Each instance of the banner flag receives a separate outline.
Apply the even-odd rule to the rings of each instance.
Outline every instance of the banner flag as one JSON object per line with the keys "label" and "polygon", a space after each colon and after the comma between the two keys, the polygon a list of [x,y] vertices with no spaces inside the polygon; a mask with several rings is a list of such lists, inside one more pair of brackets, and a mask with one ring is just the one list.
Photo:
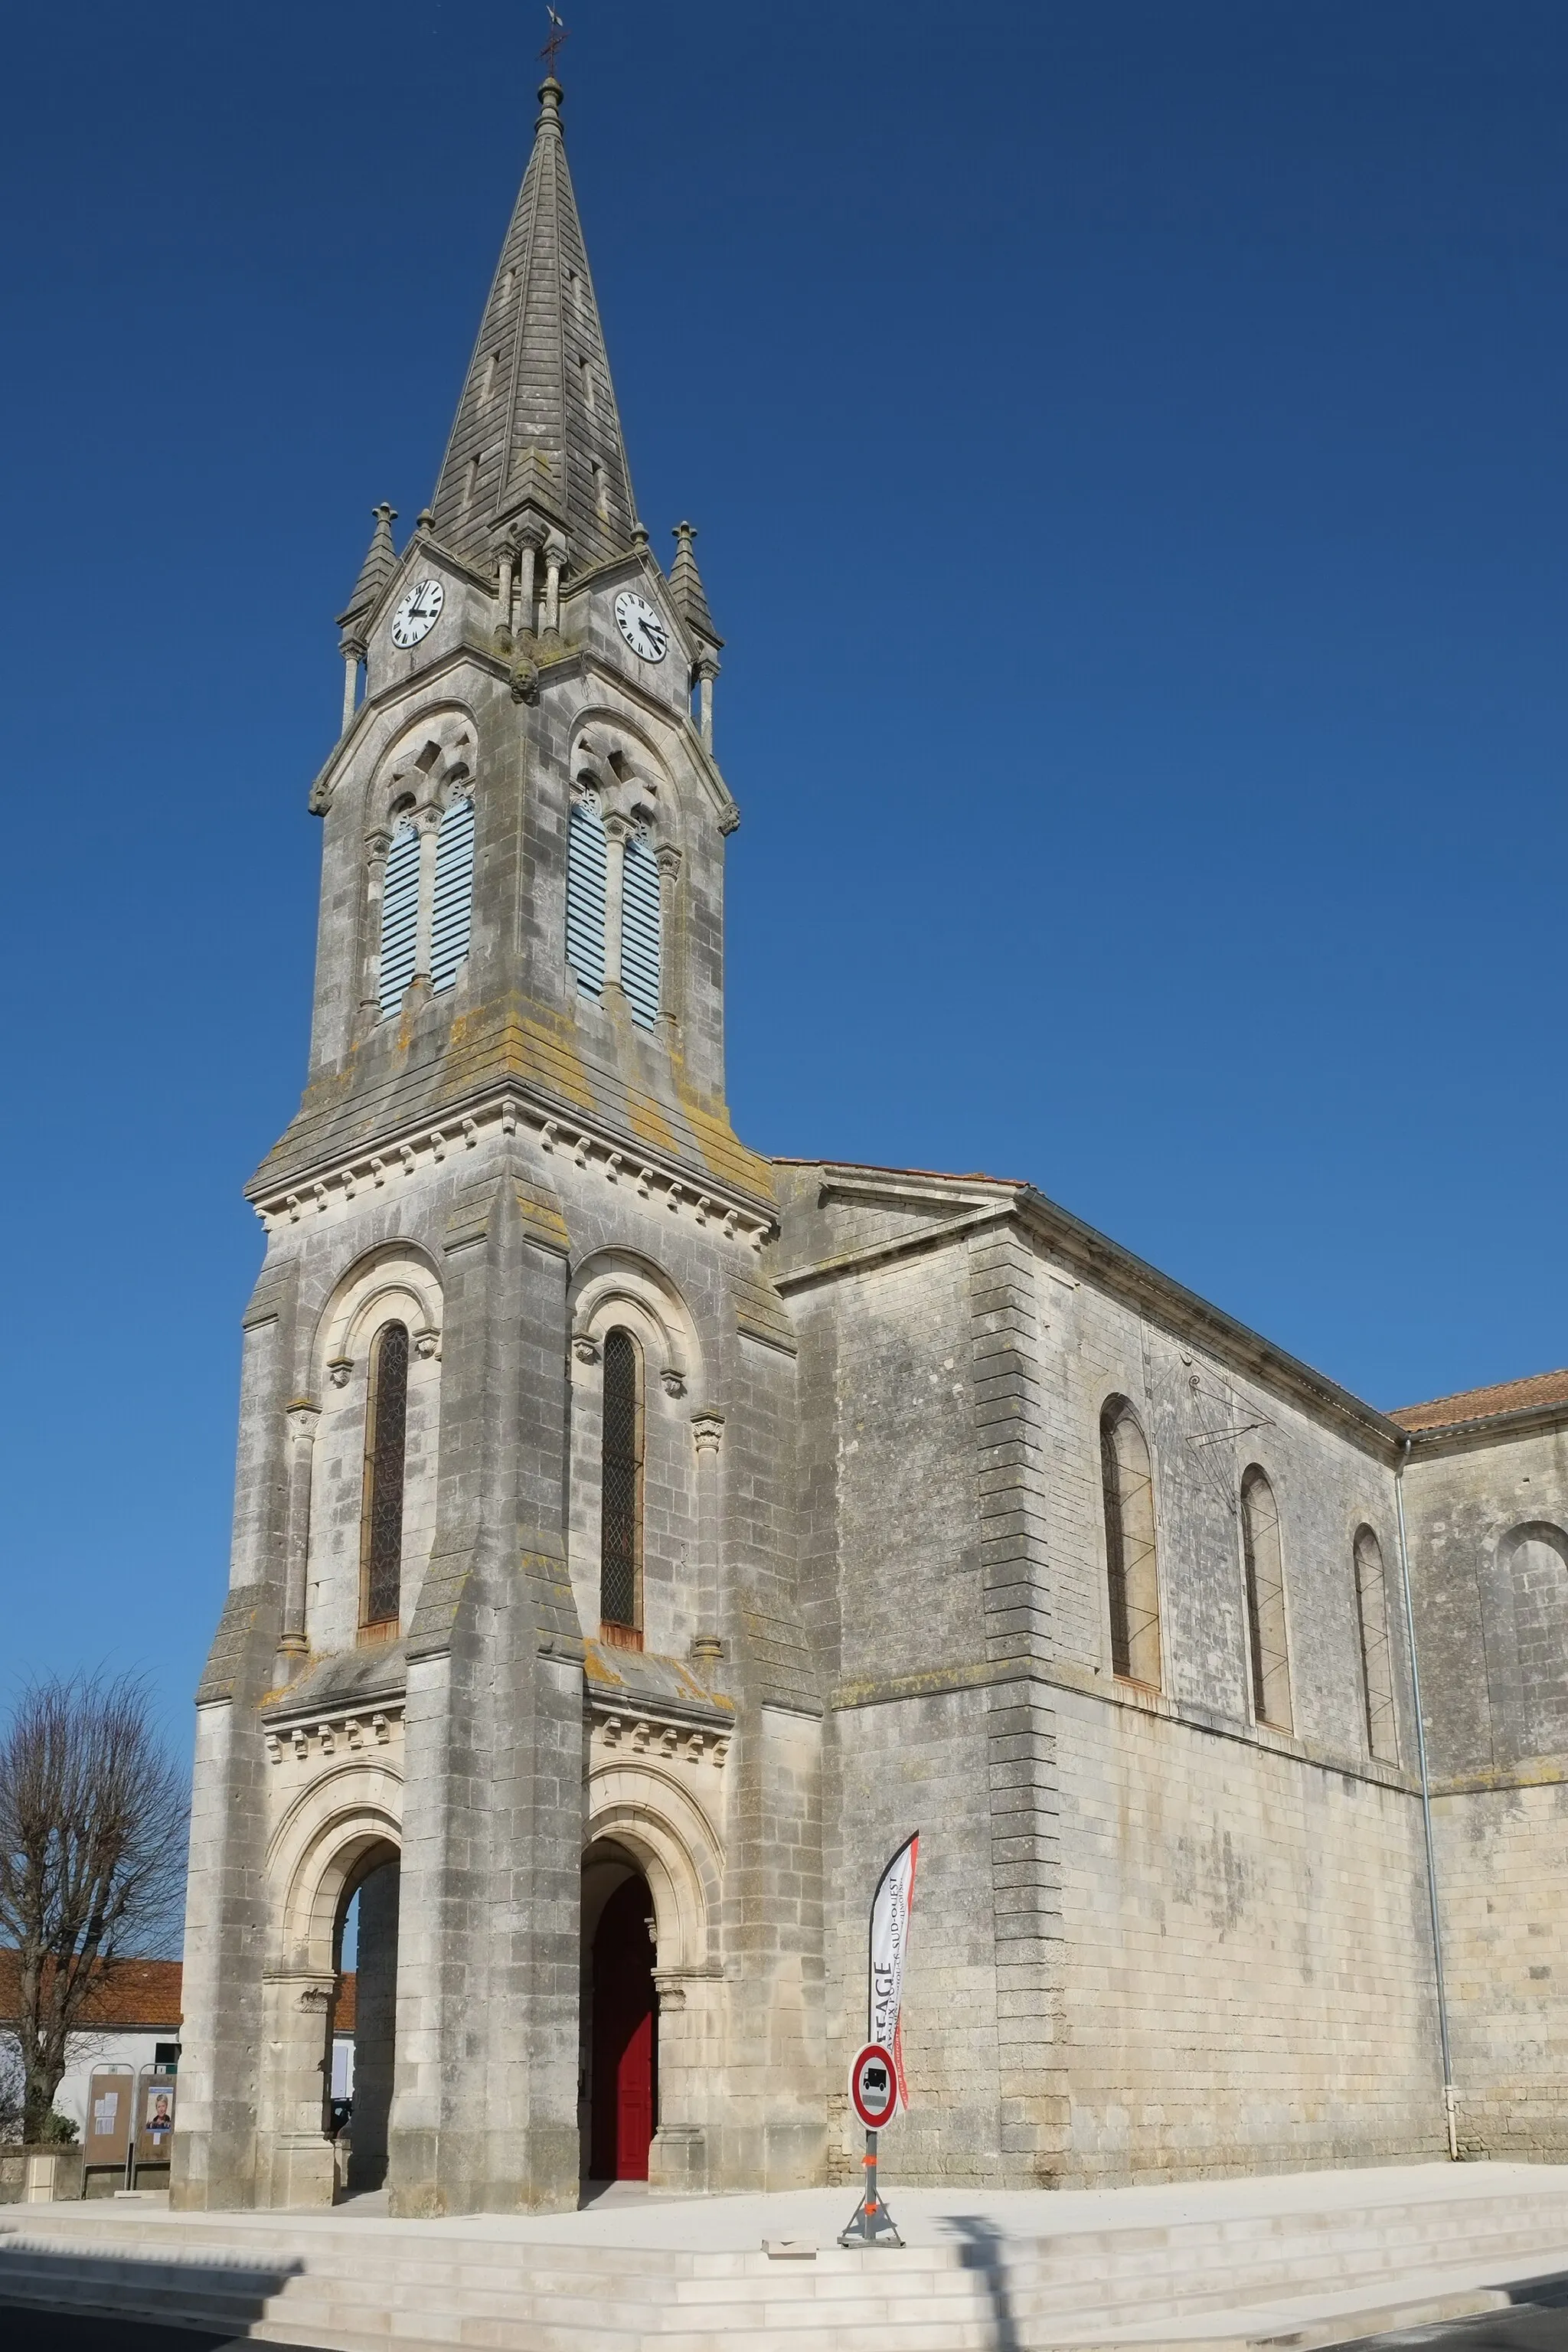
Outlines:
{"label": "banner flag", "polygon": [[918,1831],[895,1853],[880,1877],[871,1905],[869,1940],[868,2041],[892,2052],[898,2093],[898,2112],[907,2110],[909,2103],[901,2045],[900,2012],[902,1982],[910,1935],[919,1839]]}

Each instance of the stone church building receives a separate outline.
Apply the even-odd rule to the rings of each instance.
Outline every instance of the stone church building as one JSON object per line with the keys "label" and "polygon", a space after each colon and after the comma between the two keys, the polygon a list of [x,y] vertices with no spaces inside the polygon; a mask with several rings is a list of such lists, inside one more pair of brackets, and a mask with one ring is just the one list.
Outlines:
{"label": "stone church building", "polygon": [[1563,1919],[1568,1880],[1568,1375],[1384,1416],[1016,1181],[757,1157],[731,1130],[723,1064],[725,844],[739,813],[713,751],[718,637],[685,525],[665,572],[639,520],[551,79],[432,500],[400,549],[384,508],[345,614],[343,728],[310,793],[323,837],[309,1078],[298,1114],[247,1189],[268,1235],[245,1338],[230,1590],[200,1688],[175,2202],[211,2207],[329,2202],[339,2166],[326,2097],[345,1916],[357,1901],[356,2093],[348,2173],[406,2214],[574,2204],[584,2176],[711,2189],[852,2178],[847,2067],[865,2028],[866,1905],[880,1864],[912,1828],[923,1833],[903,2029],[913,2105],[886,2147],[898,2178],[1050,2186],[1446,2153],[1449,2082],[1460,2151],[1568,2156]]}

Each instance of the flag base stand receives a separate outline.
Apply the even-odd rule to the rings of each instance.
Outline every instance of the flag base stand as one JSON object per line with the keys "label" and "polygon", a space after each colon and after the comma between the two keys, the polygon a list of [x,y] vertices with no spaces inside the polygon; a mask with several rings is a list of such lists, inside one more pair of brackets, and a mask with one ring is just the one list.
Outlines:
{"label": "flag base stand", "polygon": [[863,2160],[867,2177],[862,2197],[845,2230],[838,2235],[837,2242],[841,2247],[877,2246],[902,2249],[904,2244],[886,2206],[878,2196],[878,2133],[867,2130],[867,2151]]}

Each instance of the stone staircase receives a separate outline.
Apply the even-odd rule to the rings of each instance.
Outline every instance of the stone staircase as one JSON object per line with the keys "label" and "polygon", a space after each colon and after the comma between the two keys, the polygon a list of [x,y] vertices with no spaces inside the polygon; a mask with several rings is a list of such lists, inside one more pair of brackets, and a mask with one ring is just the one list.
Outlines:
{"label": "stone staircase", "polygon": [[1310,2346],[1505,2304],[1510,2284],[1568,2269],[1568,2169],[1507,2166],[1302,2176],[1258,2204],[1258,2182],[1069,2196],[906,2191],[894,2204],[911,2242],[903,2250],[839,2250],[832,2237],[844,2200],[821,2193],[651,2203],[626,2212],[414,2222],[337,2214],[175,2215],[130,2204],[41,2208],[0,2220],[0,2302],[139,2318],[338,2352],[426,2352],[458,2347],[512,2352],[1027,2352],[1047,2347]]}

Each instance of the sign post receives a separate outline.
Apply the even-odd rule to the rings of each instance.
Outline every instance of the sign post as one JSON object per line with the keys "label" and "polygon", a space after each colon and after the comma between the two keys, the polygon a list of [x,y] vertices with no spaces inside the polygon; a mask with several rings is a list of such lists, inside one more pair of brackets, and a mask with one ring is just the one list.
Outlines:
{"label": "sign post", "polygon": [[861,2199],[837,2242],[841,2245],[902,2247],[903,2242],[878,2190],[878,2135],[909,2102],[902,2057],[900,2017],[903,1970],[908,1946],[919,1838],[917,1832],[899,1849],[883,1872],[872,1900],[869,1935],[868,2038],[853,2061],[849,2086],[851,2104],[866,2131],[865,2179]]}

